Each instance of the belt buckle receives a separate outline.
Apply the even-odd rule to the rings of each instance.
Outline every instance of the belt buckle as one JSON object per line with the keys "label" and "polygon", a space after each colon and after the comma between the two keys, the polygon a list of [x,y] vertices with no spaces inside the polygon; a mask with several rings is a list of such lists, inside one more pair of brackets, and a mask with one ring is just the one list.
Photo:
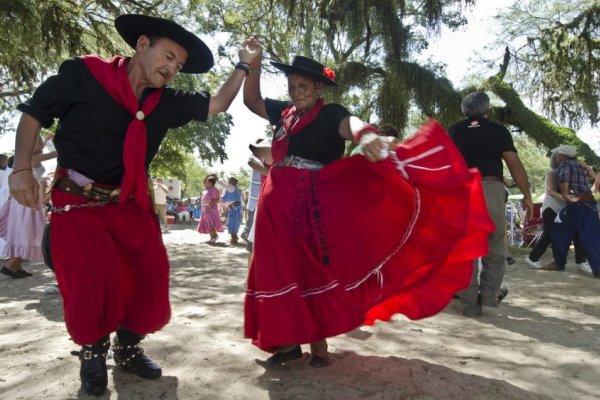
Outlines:
{"label": "belt buckle", "polygon": [[90,197],[93,186],[92,183],[87,183],[81,186],[82,192],[82,196],[86,198],[88,198]]}
{"label": "belt buckle", "polygon": [[120,192],[120,187],[118,187],[110,192],[108,196],[108,201],[111,202],[119,202]]}
{"label": "belt buckle", "polygon": [[296,157],[292,155],[293,156],[288,156],[284,163],[285,166],[292,166],[293,163]]}

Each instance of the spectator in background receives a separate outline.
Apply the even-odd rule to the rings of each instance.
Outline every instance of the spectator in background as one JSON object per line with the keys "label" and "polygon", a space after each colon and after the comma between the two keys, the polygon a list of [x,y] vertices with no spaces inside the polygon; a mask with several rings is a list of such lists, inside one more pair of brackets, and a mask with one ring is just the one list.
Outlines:
{"label": "spectator in background", "polygon": [[[12,169],[8,167],[8,157],[4,154],[0,154],[0,207],[7,201],[10,196],[9,191],[8,181],[8,177]],[[6,242],[0,238],[0,255],[3,252]]]}
{"label": "spectator in background", "polygon": [[246,250],[248,250],[248,267],[249,269],[252,262],[252,255],[254,252],[254,239],[256,228],[256,217],[258,209],[258,201],[260,197],[260,191],[262,187],[262,182],[269,173],[269,169],[273,162],[270,152],[270,145],[269,148],[269,153],[265,155],[265,148],[260,150],[253,146],[249,146],[253,154],[248,163],[252,171],[253,182],[255,182],[255,175],[258,174],[258,193],[256,196],[256,203],[254,206],[254,210],[252,213],[252,220],[250,230],[248,233],[248,243],[246,246]]}
{"label": "spectator in background", "polygon": [[[558,184],[558,151],[564,151],[561,146],[551,150],[550,165],[550,169],[545,178],[545,192],[541,209],[543,224],[543,230],[541,235],[535,245],[526,259],[527,264],[536,269],[542,268],[540,259],[552,242],[551,232],[554,221],[559,212],[566,204],[561,194]],[[586,260],[585,251],[581,245],[577,237],[574,240],[575,259],[577,267],[583,272],[591,274],[591,268],[589,264]],[[593,180],[596,176],[595,172],[590,168],[586,166],[586,172],[588,173],[589,179]]]}
{"label": "spectator in background", "polygon": [[[246,209],[248,214],[246,224],[244,230],[241,235],[242,239],[247,240],[249,234],[254,222],[254,216],[256,207],[260,193],[261,188],[262,176],[266,176],[268,173],[268,169],[259,158],[254,155],[249,158],[248,164],[252,170],[251,182]],[[261,138],[254,143],[258,145],[265,140]]]}
{"label": "spectator in background", "polygon": [[189,218],[190,221],[194,221],[194,206],[193,202],[189,196],[186,202],[188,208]]}
{"label": "spectator in background", "polygon": [[156,178],[153,185],[155,206],[155,212],[158,216],[162,232],[166,232],[169,228],[168,229],[167,216],[167,194],[169,190],[167,186],[163,184],[162,178]]}
{"label": "spectator in background", "polygon": [[540,269],[548,271],[564,271],[570,243],[577,237],[585,250],[591,269],[591,275],[596,278],[600,278],[600,220],[598,215],[597,206],[590,187],[590,177],[584,165],[576,160],[576,147],[569,145],[562,145],[552,151],[556,153],[558,184],[561,195],[566,204],[559,212],[551,229],[552,247],[554,261]]}
{"label": "spectator in background", "polygon": [[8,157],[6,154],[0,154],[0,171],[4,171],[7,169]]}
{"label": "spectator in background", "polygon": [[217,242],[218,236],[217,232],[223,232],[223,227],[220,218],[219,205],[221,196],[218,190],[215,186],[218,179],[216,175],[212,174],[206,176],[203,182],[205,187],[201,199],[201,212],[199,224],[197,229],[199,233],[207,233],[210,235],[209,244],[213,244]]}
{"label": "spectator in background", "polygon": [[[1,273],[15,279],[31,277],[31,273],[23,269],[22,265],[24,260],[37,262],[44,260],[41,246],[43,233],[47,222],[46,215],[44,208],[47,198],[44,185],[40,185],[39,194],[39,202],[35,208],[31,208],[21,205],[12,197],[5,202],[0,209],[0,237],[6,241],[5,245],[0,256],[10,258],[1,269]],[[44,142],[39,135],[33,153],[31,168],[21,170],[31,170],[36,179],[41,183],[45,170],[41,162],[57,157],[56,151],[43,154]],[[10,165],[10,174],[19,173],[20,169],[12,169],[12,159]]]}
{"label": "spectator in background", "polygon": [[489,111],[490,101],[486,93],[481,91],[475,91],[464,97],[461,103],[461,110],[466,118],[449,127],[448,132],[470,168],[478,168],[481,174],[488,212],[495,225],[495,231],[489,235],[489,252],[482,260],[482,271],[478,274],[478,261],[475,260],[471,285],[459,295],[464,306],[463,315],[470,317],[482,316],[482,306],[497,307],[498,298],[502,293],[501,287],[505,270],[506,259],[504,243],[506,232],[505,200],[506,196],[504,181],[502,160],[506,162],[512,178],[523,194],[523,201],[527,209],[526,219],[533,214],[533,202],[529,187],[527,174],[514,146],[510,132],[503,126],[488,120],[486,117]]}
{"label": "spectator in background", "polygon": [[[505,253],[507,264],[511,265],[515,264],[516,260],[511,256],[510,251],[508,235],[505,235],[504,238]],[[510,193],[508,189],[516,186],[514,182],[510,179],[503,177],[503,181],[505,188],[505,206],[507,205]]]}
{"label": "spectator in background", "polygon": [[238,181],[235,177],[230,177],[227,184],[220,182],[221,186],[225,188],[225,192],[222,199],[227,208],[227,225],[228,233],[231,235],[230,244],[238,244],[238,234],[242,218],[242,196],[238,186]]}
{"label": "spectator in background", "polygon": [[177,221],[180,222],[190,223],[190,214],[188,209],[188,205],[186,201],[176,201],[175,204],[175,209]]}
{"label": "spectator in background", "polygon": [[178,203],[179,199],[175,198],[171,198],[167,197],[167,212],[166,210],[167,217],[167,221],[169,221],[169,217],[172,217],[172,221],[176,221],[177,219],[177,215],[176,206]]}

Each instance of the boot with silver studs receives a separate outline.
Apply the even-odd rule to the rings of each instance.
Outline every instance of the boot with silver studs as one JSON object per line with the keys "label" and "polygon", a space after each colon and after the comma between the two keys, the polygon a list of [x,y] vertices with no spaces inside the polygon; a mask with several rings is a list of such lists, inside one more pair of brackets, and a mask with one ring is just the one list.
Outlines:
{"label": "boot with silver studs", "polygon": [[83,388],[88,393],[95,396],[101,396],[105,391],[107,387],[107,373],[106,358],[110,345],[110,340],[109,336],[105,336],[92,345],[83,345],[79,354],[79,358],[81,362],[80,372],[80,376]]}
{"label": "boot with silver studs", "polygon": [[156,379],[162,376],[162,370],[160,366],[145,355],[143,349],[138,345],[143,337],[125,329],[118,329],[113,342],[113,357],[116,365],[121,368],[133,373],[145,379]]}

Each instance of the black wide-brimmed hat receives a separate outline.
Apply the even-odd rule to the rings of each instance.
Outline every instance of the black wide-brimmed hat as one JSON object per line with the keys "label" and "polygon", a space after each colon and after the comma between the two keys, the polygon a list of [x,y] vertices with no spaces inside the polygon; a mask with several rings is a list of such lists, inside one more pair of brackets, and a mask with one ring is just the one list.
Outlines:
{"label": "black wide-brimmed hat", "polygon": [[202,40],[173,21],[156,17],[137,14],[125,14],[116,18],[114,24],[118,32],[128,45],[136,50],[137,40],[141,35],[166,37],[174,41],[184,48],[188,52],[188,56],[183,68],[178,72],[187,73],[204,73],[211,69],[214,64],[213,56],[210,50]]}
{"label": "black wide-brimmed hat", "polygon": [[275,62],[270,62],[273,66],[287,74],[296,73],[310,77],[322,82],[329,86],[338,86],[338,84],[334,81],[335,75],[333,71],[322,64],[312,59],[303,56],[295,55],[291,65]]}

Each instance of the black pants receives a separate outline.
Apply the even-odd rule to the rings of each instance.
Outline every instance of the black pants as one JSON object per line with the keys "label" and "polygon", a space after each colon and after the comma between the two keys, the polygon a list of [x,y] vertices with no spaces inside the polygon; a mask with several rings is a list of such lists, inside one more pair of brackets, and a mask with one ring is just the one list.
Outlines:
{"label": "black pants", "polygon": [[[548,207],[542,212],[543,226],[543,230],[541,235],[529,255],[529,258],[534,262],[540,259],[552,242],[551,237],[551,229],[557,214],[552,208]],[[578,264],[586,261],[585,251],[579,242],[577,235],[574,240],[575,256],[575,262]]]}

